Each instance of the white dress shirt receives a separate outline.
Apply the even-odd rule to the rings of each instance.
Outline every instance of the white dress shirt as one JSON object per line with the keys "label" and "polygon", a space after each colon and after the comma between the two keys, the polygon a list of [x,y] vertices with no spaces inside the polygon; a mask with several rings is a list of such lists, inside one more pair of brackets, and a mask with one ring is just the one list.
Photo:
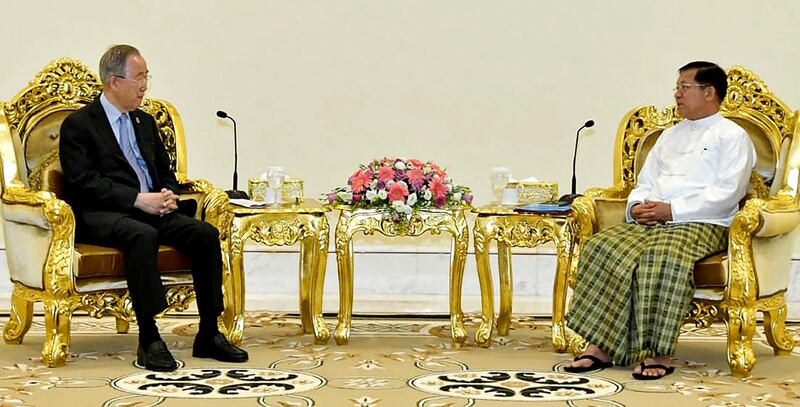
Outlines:
{"label": "white dress shirt", "polygon": [[633,206],[646,200],[670,203],[672,214],[672,223],[698,222],[729,226],[738,209],[739,201],[746,195],[752,170],[755,166],[756,156],[755,149],[746,131],[732,121],[723,117],[719,113],[697,120],[685,120],[663,132],[648,155],[637,179],[637,184],[628,197],[626,216],[629,223],[634,221],[630,213]]}

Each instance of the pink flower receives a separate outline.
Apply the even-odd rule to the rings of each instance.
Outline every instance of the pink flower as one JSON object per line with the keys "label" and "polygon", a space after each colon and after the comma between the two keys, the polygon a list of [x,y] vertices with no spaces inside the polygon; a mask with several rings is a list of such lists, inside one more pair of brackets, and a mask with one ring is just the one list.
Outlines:
{"label": "pink flower", "polygon": [[431,170],[437,174],[440,178],[446,178],[446,174],[445,172],[438,164],[434,163],[430,163]]}
{"label": "pink flower", "polygon": [[380,181],[387,182],[394,179],[395,174],[395,170],[391,167],[387,166],[382,166],[378,172],[378,178]]}
{"label": "pink flower", "polygon": [[329,202],[331,204],[335,202],[337,197],[335,193],[330,193],[329,195],[328,193],[327,199]]}
{"label": "pink flower", "polygon": [[464,201],[470,204],[472,203],[473,199],[474,198],[472,194],[467,194],[463,196]]}
{"label": "pink flower", "polygon": [[363,191],[370,183],[372,179],[372,174],[368,171],[363,170],[359,169],[352,175],[350,180],[351,188],[354,193],[359,193]]}
{"label": "pink flower", "polygon": [[434,200],[434,205],[437,207],[442,207],[446,205],[446,198],[443,196],[439,197],[436,197]]}
{"label": "pink flower", "polygon": [[405,173],[409,183],[417,190],[421,189],[424,184],[425,180],[425,176],[422,170],[416,167],[409,170]]}
{"label": "pink flower", "polygon": [[442,182],[441,178],[435,176],[430,182],[429,188],[435,199],[441,198],[445,197],[447,193],[447,189],[446,185]]}
{"label": "pink flower", "polygon": [[400,201],[405,202],[405,197],[409,195],[408,189],[404,182],[395,182],[389,187],[388,194],[388,198],[389,202]]}
{"label": "pink flower", "polygon": [[423,162],[416,159],[411,159],[408,161],[412,164],[413,168],[416,168],[421,169],[424,165],[424,163]]}

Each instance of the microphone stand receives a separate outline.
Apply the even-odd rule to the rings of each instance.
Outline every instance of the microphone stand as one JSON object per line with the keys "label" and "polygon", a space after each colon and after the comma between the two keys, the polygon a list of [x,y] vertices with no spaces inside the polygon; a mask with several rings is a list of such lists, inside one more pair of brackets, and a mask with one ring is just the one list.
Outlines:
{"label": "microphone stand", "polygon": [[234,128],[234,161],[233,184],[233,189],[225,191],[229,199],[248,199],[248,194],[244,191],[238,190],[238,171],[237,173],[238,165],[238,145],[237,128],[236,121],[229,115],[225,114],[225,118],[229,119],[233,122]]}
{"label": "microphone stand", "polygon": [[558,200],[558,206],[566,206],[571,205],[575,198],[582,196],[582,194],[576,194],[576,165],[577,149],[580,131],[585,128],[594,126],[594,122],[590,120],[578,129],[576,133],[576,138],[573,156],[572,170],[571,189],[571,193],[561,196]]}

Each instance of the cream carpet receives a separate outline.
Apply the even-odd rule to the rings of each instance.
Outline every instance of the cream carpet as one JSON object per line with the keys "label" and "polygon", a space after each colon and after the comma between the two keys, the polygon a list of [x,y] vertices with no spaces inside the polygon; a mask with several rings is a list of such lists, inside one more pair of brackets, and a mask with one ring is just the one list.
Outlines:
{"label": "cream carpet", "polygon": [[[548,406],[769,406],[774,407],[800,405],[800,346],[790,356],[773,356],[760,330],[754,344],[758,362],[751,378],[743,379],[730,378],[725,360],[724,325],[697,331],[688,327],[679,340],[675,374],[656,382],[633,381],[628,367],[617,367],[582,375],[565,374],[560,368],[567,355],[553,353],[549,341],[550,328],[547,321],[528,318],[515,318],[509,337],[496,337],[491,349],[476,348],[471,340],[462,349],[451,349],[447,319],[355,318],[349,346],[337,346],[332,339],[327,345],[314,345],[312,336],[300,334],[298,318],[268,313],[249,313],[243,346],[250,352],[250,361],[244,366],[191,358],[191,346],[196,323],[191,317],[170,317],[158,321],[162,334],[183,368],[168,374],[145,371],[134,366],[136,334],[116,335],[113,317],[97,320],[86,317],[73,318],[72,354],[65,368],[47,369],[39,361],[43,335],[42,316],[37,316],[22,345],[0,345],[0,406],[236,406],[335,406],[374,407],[407,406],[434,407],[537,405]],[[795,338],[800,340],[800,326],[792,325]],[[477,327],[475,319],[468,325],[471,335]]]}

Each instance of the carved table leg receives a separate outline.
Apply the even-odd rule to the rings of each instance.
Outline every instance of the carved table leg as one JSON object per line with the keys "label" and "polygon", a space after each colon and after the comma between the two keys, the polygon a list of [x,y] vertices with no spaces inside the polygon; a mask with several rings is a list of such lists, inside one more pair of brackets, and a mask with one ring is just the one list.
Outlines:
{"label": "carved table leg", "polygon": [[493,285],[489,257],[488,253],[489,245],[492,234],[492,227],[487,218],[478,217],[475,221],[474,232],[474,245],[477,268],[481,294],[482,312],[482,321],[475,335],[475,340],[478,345],[482,347],[488,347],[491,343],[491,337],[494,320]]}
{"label": "carved table leg", "polygon": [[336,229],[335,241],[339,283],[339,306],[338,323],[335,332],[335,340],[338,345],[344,345],[348,343],[352,319],[353,287],[353,267],[352,236],[348,231],[349,217],[340,217]]}
{"label": "carved table leg", "polygon": [[511,264],[511,247],[505,242],[499,239],[497,243],[498,253],[498,267],[500,290],[500,308],[497,323],[497,330],[499,335],[506,336],[509,334],[510,322],[512,311],[513,283]]}
{"label": "carved table leg", "polygon": [[33,314],[33,303],[25,299],[17,292],[18,288],[16,286],[11,298],[11,309],[8,323],[4,326],[4,339],[7,344],[21,344],[25,335],[31,326]]}
{"label": "carved table leg", "polygon": [[466,261],[468,241],[468,230],[465,217],[462,212],[457,212],[454,217],[455,223],[451,250],[450,279],[450,307],[451,329],[451,336],[454,347],[459,347],[463,345],[467,337],[467,333],[463,319],[463,311],[461,305],[461,298],[465,265]]}
{"label": "carved table leg", "polygon": [[330,333],[322,315],[323,290],[327,264],[327,260],[329,244],[329,229],[327,217],[323,214],[318,217],[319,225],[317,229],[316,251],[312,282],[311,297],[311,310],[315,341],[316,344],[323,344],[327,342],[330,337]]}
{"label": "carved table leg", "polygon": [[565,224],[562,228],[559,239],[555,243],[557,255],[557,262],[555,280],[554,278],[552,313],[552,334],[551,338],[554,351],[560,353],[566,352],[568,347],[565,316],[566,310],[566,300],[568,289],[568,276],[572,259],[574,255],[573,250],[574,245],[572,239],[572,235],[569,231],[569,224]]}
{"label": "carved table leg", "polygon": [[299,280],[300,302],[299,307],[303,333],[313,333],[312,322],[312,301],[311,296],[313,292],[313,281],[316,270],[316,256],[318,255],[317,240],[315,236],[308,236],[300,242],[299,256],[300,260],[300,273]]}

